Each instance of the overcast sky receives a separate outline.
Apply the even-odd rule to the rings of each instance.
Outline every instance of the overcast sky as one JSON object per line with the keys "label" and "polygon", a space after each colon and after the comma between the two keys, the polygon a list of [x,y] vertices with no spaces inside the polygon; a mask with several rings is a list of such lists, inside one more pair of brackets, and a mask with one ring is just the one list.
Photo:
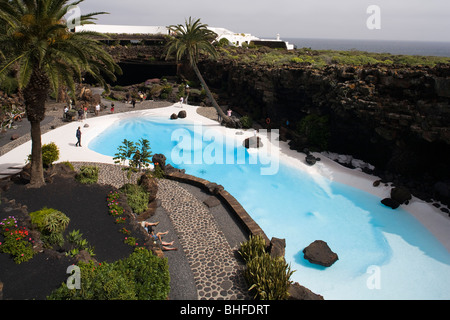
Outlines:
{"label": "overcast sky", "polygon": [[[202,22],[212,27],[222,27],[238,33],[247,33],[264,38],[275,38],[278,32],[282,38],[317,38],[340,39],[392,40],[419,41],[443,41],[450,42],[450,0],[289,0],[261,0],[257,1],[237,0],[186,0],[182,1],[176,0],[169,1],[159,0],[86,0],[80,6],[83,13],[105,11],[109,13],[100,17],[96,24],[163,26],[182,23],[190,16],[200,18]],[[377,5],[380,9],[380,29],[369,29],[366,22],[371,16],[366,9],[371,5]]]}

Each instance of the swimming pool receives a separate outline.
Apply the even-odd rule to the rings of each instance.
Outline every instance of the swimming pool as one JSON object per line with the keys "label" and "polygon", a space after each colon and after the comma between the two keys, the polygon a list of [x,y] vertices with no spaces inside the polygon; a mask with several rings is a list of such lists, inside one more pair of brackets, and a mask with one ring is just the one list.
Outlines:
{"label": "swimming pool", "polygon": [[[286,258],[295,272],[291,279],[328,299],[450,299],[450,254],[440,242],[418,221],[410,214],[401,208],[394,211],[382,205],[377,197],[354,188],[320,177],[315,177],[280,160],[275,175],[261,175],[262,168],[267,167],[267,162],[257,160],[257,153],[250,152],[241,145],[222,139],[217,134],[212,140],[205,132],[211,128],[205,127],[199,132],[198,127],[186,120],[175,122],[158,117],[146,118],[126,118],[116,122],[90,142],[88,148],[101,154],[113,156],[124,139],[137,141],[141,138],[149,139],[153,153],[163,153],[173,165],[185,168],[187,173],[221,184],[239,201],[270,238],[275,237],[286,239]],[[303,258],[302,250],[314,240],[325,240],[340,259],[329,268],[313,265]],[[213,159],[231,159],[222,163],[212,163],[205,158],[206,153]],[[177,133],[181,131],[189,137],[183,141]],[[181,158],[185,163],[179,164]]]}

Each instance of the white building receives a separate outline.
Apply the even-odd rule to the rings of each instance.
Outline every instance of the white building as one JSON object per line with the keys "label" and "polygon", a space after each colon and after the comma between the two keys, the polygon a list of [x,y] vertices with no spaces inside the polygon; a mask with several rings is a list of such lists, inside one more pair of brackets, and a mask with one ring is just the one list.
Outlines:
{"label": "white building", "polygon": [[[169,28],[162,26],[138,26],[116,25],[110,25],[88,24],[89,25],[77,26],[75,28],[75,32],[88,31],[93,31],[108,34],[140,34],[163,35],[169,35]],[[218,36],[216,40],[219,41],[220,39],[225,38],[232,44],[236,46],[242,46],[244,43],[249,44],[253,41],[274,41],[281,42],[278,34],[277,40],[262,40],[248,33],[236,33],[224,28],[209,27],[210,30],[215,32]],[[285,41],[287,49],[292,50],[294,46]]]}
{"label": "white building", "polygon": [[251,41],[257,40],[261,40],[260,39],[250,34],[244,33],[235,33],[231,31],[224,28],[218,28],[210,27],[209,29],[215,32],[218,36],[216,40],[218,41],[223,38],[225,38],[232,44],[236,46],[241,46],[245,43],[249,45]]}
{"label": "white building", "polygon": [[291,50],[295,49],[295,48],[294,44],[289,44],[289,42],[281,40],[280,38],[280,34],[277,34],[277,38],[275,39],[261,39],[261,41],[276,42],[284,42],[286,44],[286,48],[289,50]]}

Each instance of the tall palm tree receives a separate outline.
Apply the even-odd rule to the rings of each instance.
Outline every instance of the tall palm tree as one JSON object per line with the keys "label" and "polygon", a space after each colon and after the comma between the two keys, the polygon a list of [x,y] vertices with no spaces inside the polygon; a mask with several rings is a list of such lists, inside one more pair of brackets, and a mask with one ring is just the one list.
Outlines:
{"label": "tall palm tree", "polygon": [[217,53],[212,43],[217,38],[217,34],[211,30],[209,30],[207,25],[201,23],[199,18],[194,21],[190,16],[188,20],[186,20],[184,25],[181,24],[168,26],[168,29],[176,35],[168,42],[166,56],[166,60],[174,53],[178,62],[186,56],[195,73],[196,74],[218,114],[223,118],[226,123],[230,122],[229,117],[225,114],[216,101],[199,70],[197,65],[200,57],[200,53],[205,53],[210,55],[215,58],[217,57]]}
{"label": "tall palm tree", "polygon": [[[23,93],[27,117],[31,125],[32,150],[31,155],[31,176],[30,187],[39,187],[45,184],[43,173],[41,135],[40,123],[45,117],[45,104],[50,90],[58,94],[60,87],[65,85],[75,93],[75,83],[81,80],[83,72],[89,74],[99,83],[107,89],[106,76],[115,81],[115,73],[121,73],[120,69],[113,59],[102,47],[100,42],[93,38],[100,35],[94,32],[71,32],[64,18],[70,9],[84,1],[80,0],[72,2],[68,0],[0,0],[0,23],[7,31],[0,35],[0,74],[6,73],[13,69],[17,70],[19,88]],[[78,17],[80,25],[93,23],[95,16],[104,12],[97,12]]]}

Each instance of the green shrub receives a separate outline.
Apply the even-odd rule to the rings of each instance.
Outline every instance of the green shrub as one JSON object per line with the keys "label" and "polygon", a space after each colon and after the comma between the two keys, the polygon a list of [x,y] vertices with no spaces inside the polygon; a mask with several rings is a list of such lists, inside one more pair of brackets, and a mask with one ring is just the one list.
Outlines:
{"label": "green shrub", "polygon": [[289,266],[282,257],[272,258],[269,253],[265,253],[252,259],[246,264],[246,268],[244,272],[244,276],[249,284],[251,284],[249,290],[255,293],[255,298],[263,300],[283,300],[289,298],[289,287],[291,283],[290,277],[294,271],[291,271]]}
{"label": "green shrub", "polygon": [[266,251],[266,244],[263,236],[251,236],[247,242],[241,243],[239,251],[246,264],[244,272],[244,276],[247,282],[250,286],[249,291],[253,292],[255,299],[268,300],[280,300],[287,299],[289,295],[288,291],[291,283],[290,278],[293,273],[283,257],[272,258]]}
{"label": "green shrub", "polygon": [[[53,143],[46,144],[42,146],[42,155],[43,167],[46,168],[50,167],[55,161],[59,160],[59,149],[56,144],[52,142]],[[28,155],[28,160],[30,163],[31,159],[31,155],[32,154]]]}
{"label": "green shrub", "polygon": [[303,118],[300,122],[297,127],[297,132],[301,135],[307,138],[309,144],[312,149],[320,149],[317,151],[322,151],[327,149],[330,135],[328,120],[328,116],[320,116],[312,114]]}
{"label": "green shrub", "polygon": [[170,288],[170,276],[168,266],[167,258],[162,259],[154,255],[148,250],[141,247],[134,250],[134,251],[127,259],[119,261],[118,264],[123,273],[129,272],[135,285],[136,298],[139,300],[165,300],[169,294]]}
{"label": "green shrub", "polygon": [[80,183],[87,184],[94,184],[98,182],[98,178],[99,168],[96,166],[81,166],[79,174],[77,174],[76,178]]}
{"label": "green shrub", "polygon": [[59,160],[59,149],[57,145],[55,143],[51,142],[51,143],[43,145],[42,148],[42,158],[44,167],[48,167],[52,165],[55,161]]}
{"label": "green shrub", "polygon": [[127,203],[132,209],[134,213],[139,214],[147,210],[149,201],[149,195],[142,186],[134,184],[126,184],[119,189],[126,194],[127,198]]}
{"label": "green shrub", "polygon": [[228,39],[226,38],[221,38],[220,40],[215,42],[214,45],[218,47],[226,47],[230,46],[230,43]]}
{"label": "green shrub", "polygon": [[61,287],[53,291],[46,299],[52,300],[166,300],[170,290],[170,277],[167,260],[156,257],[148,250],[139,246],[128,258],[111,263],[102,262],[104,263],[97,264],[92,261],[88,263],[79,262],[81,274],[81,290],[72,290],[68,289],[66,283],[62,283]]}
{"label": "green shrub", "polygon": [[153,177],[158,179],[162,179],[166,176],[165,175],[164,171],[158,163],[155,163],[154,165],[154,169],[150,173]]}
{"label": "green shrub", "polygon": [[246,128],[247,129],[252,127],[253,125],[253,120],[248,116],[246,115],[240,118],[241,125],[242,123],[243,128]]}
{"label": "green shrub", "polygon": [[73,165],[68,161],[63,161],[65,162],[61,162],[61,164],[66,166],[69,167],[71,171],[75,171],[75,169]]}
{"label": "green shrub", "polygon": [[301,58],[299,57],[294,57],[290,59],[290,62],[295,64],[296,63],[301,63],[305,61]]}
{"label": "green shrub", "polygon": [[64,243],[63,233],[69,224],[70,220],[65,214],[55,209],[45,207],[38,211],[30,213],[31,221],[38,228],[41,233],[41,238],[46,245],[50,246],[57,245],[62,246]]}
{"label": "green shrub", "polygon": [[79,290],[68,289],[66,283],[64,283],[57,289],[52,292],[47,298],[49,300],[135,300],[134,285],[130,277],[128,277],[126,273],[121,272],[117,268],[115,263],[110,264],[106,262],[98,264],[91,260],[87,263],[79,261],[81,289]]}
{"label": "green shrub", "polygon": [[250,236],[248,241],[245,242],[240,244],[239,254],[240,253],[246,263],[249,261],[253,258],[261,255],[265,252],[266,248],[266,244],[264,239],[261,235],[258,235],[254,236]]}
{"label": "green shrub", "polygon": [[74,256],[78,254],[80,250],[84,250],[88,252],[91,256],[95,256],[93,247],[89,245],[88,241],[82,237],[84,235],[79,231],[81,230],[73,230],[73,231],[69,233],[67,237],[67,241],[73,245],[75,247],[73,249],[67,252],[66,251],[66,256]]}

